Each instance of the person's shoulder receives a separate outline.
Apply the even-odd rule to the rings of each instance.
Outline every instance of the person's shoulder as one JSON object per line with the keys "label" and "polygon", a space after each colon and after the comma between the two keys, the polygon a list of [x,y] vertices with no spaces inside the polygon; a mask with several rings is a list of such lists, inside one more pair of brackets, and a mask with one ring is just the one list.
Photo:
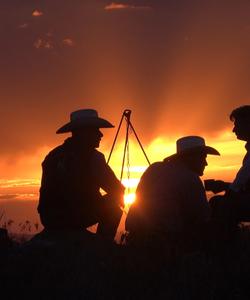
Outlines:
{"label": "person's shoulder", "polygon": [[104,154],[99,151],[95,149],[93,152],[92,156],[92,160],[91,158],[93,164],[98,167],[99,165],[99,167],[103,166],[107,166],[106,160]]}
{"label": "person's shoulder", "polygon": [[47,156],[50,156],[51,157],[59,155],[64,152],[64,148],[63,144],[61,145],[60,145],[56,147],[49,152]]}
{"label": "person's shoulder", "polygon": [[60,145],[56,147],[49,152],[46,156],[43,162],[43,163],[48,161],[55,160],[57,158],[62,156],[64,152],[64,148],[63,145]]}
{"label": "person's shoulder", "polygon": [[93,155],[95,159],[104,160],[105,160],[105,158],[104,154],[99,151],[95,149],[94,150]]}
{"label": "person's shoulder", "polygon": [[177,160],[172,160],[168,161],[163,161],[165,162],[164,167],[164,174],[169,176],[169,180],[176,181],[174,180],[178,179],[178,183],[194,184],[194,182],[199,182],[200,180],[199,176],[190,169],[184,164],[181,162]]}
{"label": "person's shoulder", "polygon": [[145,171],[144,170],[143,177],[151,176],[155,174],[158,174],[162,169],[164,165],[163,162],[158,161],[160,162],[156,162],[152,163]]}
{"label": "person's shoulder", "polygon": [[156,162],[155,162],[150,165],[146,170],[146,171],[150,172],[148,171],[152,172],[150,171],[155,171],[161,169],[163,167],[164,163],[160,161]]}
{"label": "person's shoulder", "polygon": [[94,149],[94,155],[95,155],[99,157],[105,157],[104,154],[96,149]]}

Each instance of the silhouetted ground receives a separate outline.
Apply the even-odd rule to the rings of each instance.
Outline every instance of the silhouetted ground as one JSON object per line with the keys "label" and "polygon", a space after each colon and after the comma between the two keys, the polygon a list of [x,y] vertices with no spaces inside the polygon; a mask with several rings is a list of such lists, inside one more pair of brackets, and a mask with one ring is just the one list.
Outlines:
{"label": "silhouetted ground", "polygon": [[4,299],[250,299],[249,279],[250,275],[250,230],[242,228],[236,239],[222,243],[217,246],[213,245],[208,251],[188,251],[170,244],[162,245],[154,245],[145,249],[132,249],[131,247],[112,244],[97,238],[93,234],[60,236],[26,242],[21,244],[7,245],[7,251],[1,251],[0,274],[1,295],[6,295]]}

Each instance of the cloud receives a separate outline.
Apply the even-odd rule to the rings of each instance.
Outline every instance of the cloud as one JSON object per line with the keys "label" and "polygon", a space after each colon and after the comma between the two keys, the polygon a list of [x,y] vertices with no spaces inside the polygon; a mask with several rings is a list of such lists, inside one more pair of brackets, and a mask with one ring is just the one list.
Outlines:
{"label": "cloud", "polygon": [[24,23],[22,24],[21,24],[17,27],[21,29],[26,29],[28,27],[28,23]]}
{"label": "cloud", "polygon": [[33,46],[37,49],[44,49],[51,50],[57,48],[58,48],[63,45],[63,46],[68,47],[73,47],[75,46],[75,42],[70,38],[65,38],[61,40],[61,43],[63,44],[60,44],[53,39],[53,35],[51,34],[46,34],[46,37],[40,38],[42,37],[37,38],[33,44]]}
{"label": "cloud", "polygon": [[42,38],[38,38],[34,43],[33,46],[37,49],[43,48],[46,49],[51,50],[49,49],[54,49],[54,46],[52,41],[43,39]]}
{"label": "cloud", "polygon": [[64,38],[62,41],[63,45],[67,46],[72,47],[76,44],[75,43],[71,38]]}
{"label": "cloud", "polygon": [[49,32],[46,33],[47,38],[48,37],[52,37],[53,35],[53,33],[49,31]]}
{"label": "cloud", "polygon": [[121,4],[116,3],[112,2],[111,4],[105,6],[105,10],[115,10],[126,9],[130,7],[131,7],[131,5]]}
{"label": "cloud", "polygon": [[104,9],[107,10],[116,10],[133,9],[140,10],[151,9],[151,7],[149,6],[145,6],[131,5],[127,4],[119,3],[112,2],[112,3],[105,6]]}
{"label": "cloud", "polygon": [[4,200],[17,199],[18,195],[19,194],[0,194],[0,200]]}
{"label": "cloud", "polygon": [[39,10],[35,9],[32,13],[32,16],[37,17],[39,17],[43,15],[43,12]]}
{"label": "cloud", "polygon": [[40,182],[40,180],[32,178],[30,179],[0,179],[0,189],[14,188],[23,187],[28,187],[39,186]]}

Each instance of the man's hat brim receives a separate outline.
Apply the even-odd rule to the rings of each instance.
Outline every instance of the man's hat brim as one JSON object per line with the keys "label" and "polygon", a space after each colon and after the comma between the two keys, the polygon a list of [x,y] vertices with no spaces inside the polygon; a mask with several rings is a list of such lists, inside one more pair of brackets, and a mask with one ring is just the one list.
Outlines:
{"label": "man's hat brim", "polygon": [[91,127],[98,128],[112,128],[115,126],[111,124],[111,123],[104,119],[100,118],[87,118],[85,119],[72,121],[66,124],[59,128],[56,132],[58,134],[70,132],[77,130]]}
{"label": "man's hat brim", "polygon": [[211,155],[220,155],[220,153],[214,148],[209,146],[203,145],[205,146],[199,146],[183,150],[183,151],[176,153],[166,158],[168,160],[174,158],[176,158],[180,156],[188,154],[192,154],[194,155],[199,153],[203,153]]}

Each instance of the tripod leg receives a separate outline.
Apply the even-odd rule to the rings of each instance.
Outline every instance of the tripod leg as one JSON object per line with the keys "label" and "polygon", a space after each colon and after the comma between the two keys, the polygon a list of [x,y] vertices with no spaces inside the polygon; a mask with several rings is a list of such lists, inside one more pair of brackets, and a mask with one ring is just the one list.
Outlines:
{"label": "tripod leg", "polygon": [[124,114],[123,114],[121,119],[116,133],[115,138],[113,142],[109,156],[107,162],[108,165],[115,145],[119,132],[121,127],[124,116]]}
{"label": "tripod leg", "polygon": [[127,123],[126,132],[126,136],[125,141],[123,155],[122,168],[121,170],[120,181],[122,180],[124,167],[125,161],[126,152],[128,140],[129,127],[129,123],[127,118],[126,117]]}
{"label": "tripod leg", "polygon": [[149,165],[150,165],[150,162],[142,145],[139,139],[137,134],[136,133],[134,128],[131,122],[132,121],[129,121],[129,125],[131,128],[133,132],[134,133],[137,140],[144,155]]}

